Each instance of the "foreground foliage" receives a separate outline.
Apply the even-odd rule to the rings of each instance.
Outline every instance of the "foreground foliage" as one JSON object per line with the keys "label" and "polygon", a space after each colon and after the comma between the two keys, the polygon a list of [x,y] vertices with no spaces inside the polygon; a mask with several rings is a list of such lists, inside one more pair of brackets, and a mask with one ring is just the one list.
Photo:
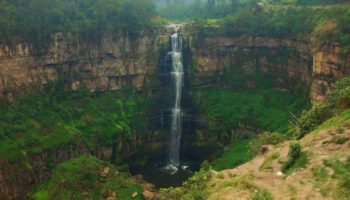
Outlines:
{"label": "foreground foliage", "polygon": [[135,192],[142,193],[142,186],[132,181],[129,175],[119,171],[113,166],[94,157],[83,156],[58,165],[54,169],[52,174],[48,181],[41,185],[32,196],[32,199],[37,200],[42,200],[55,199],[60,200],[73,199],[77,200],[90,199],[106,199],[114,196],[118,199],[143,199],[139,194],[137,198],[132,198],[132,194]]}
{"label": "foreground foliage", "polygon": [[161,199],[168,200],[176,200],[180,199],[193,200],[203,200],[207,199],[208,195],[209,195],[207,183],[210,179],[211,178],[210,167],[202,167],[200,171],[196,173],[191,178],[184,182],[182,186],[180,187],[173,188],[161,189],[160,193]]}

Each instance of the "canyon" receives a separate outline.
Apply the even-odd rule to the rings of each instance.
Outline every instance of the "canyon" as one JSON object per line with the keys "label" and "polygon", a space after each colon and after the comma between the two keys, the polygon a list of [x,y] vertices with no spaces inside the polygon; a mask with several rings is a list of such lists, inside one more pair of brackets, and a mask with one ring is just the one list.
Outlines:
{"label": "canyon", "polygon": [[[46,53],[37,55],[30,42],[16,42],[12,45],[0,44],[0,93],[3,98],[13,102],[14,92],[27,93],[34,87],[40,87],[54,81],[63,81],[66,91],[76,91],[85,87],[92,92],[116,91],[130,84],[139,90],[151,85],[155,81],[160,65],[160,52],[169,45],[169,38],[173,30],[168,27],[140,30],[135,33],[121,32],[115,35],[105,33],[97,42],[87,41],[80,41],[75,37],[69,34],[58,33],[52,36],[52,42],[48,45]],[[301,88],[306,91],[313,103],[322,102],[333,87],[335,80],[350,73],[350,56],[341,54],[339,44],[326,44],[319,47],[313,40],[305,41],[286,38],[282,39],[256,37],[245,35],[234,37],[219,34],[212,36],[202,35],[196,26],[182,25],[179,33],[183,38],[193,63],[185,63],[185,71],[189,74],[191,82],[189,87],[194,88],[206,85],[216,84],[226,86],[214,77],[220,77],[228,70],[236,70],[242,74],[244,82],[238,87],[254,88],[259,86],[253,77],[263,77],[272,82],[273,87],[281,90],[296,91]],[[0,198],[8,197],[14,199],[20,198],[49,177],[51,169],[47,161],[57,164],[81,155],[91,155],[90,150],[78,140],[75,144],[60,147],[37,155],[30,155],[27,160],[13,161],[0,160]],[[132,140],[133,146],[126,148],[126,155],[134,151],[145,142],[149,144],[153,138],[160,139],[157,135],[138,136]],[[111,148],[102,146],[95,153],[97,157],[107,160],[111,157]],[[164,147],[156,147],[149,145],[150,150],[155,152]]]}

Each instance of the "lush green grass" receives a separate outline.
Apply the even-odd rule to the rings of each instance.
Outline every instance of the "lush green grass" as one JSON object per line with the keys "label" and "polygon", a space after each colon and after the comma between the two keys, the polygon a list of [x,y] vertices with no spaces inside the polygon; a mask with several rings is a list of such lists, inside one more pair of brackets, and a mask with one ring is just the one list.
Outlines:
{"label": "lush green grass", "polygon": [[337,190],[335,195],[335,199],[349,199],[350,197],[350,189],[349,191],[350,185],[350,157],[348,157],[346,161],[343,162],[339,160],[326,160],[324,161],[324,165],[333,169],[335,171],[334,172],[331,176],[331,178],[337,181],[337,185],[336,186]]}
{"label": "lush green grass", "polygon": [[[129,175],[125,173],[116,173],[117,169],[111,165],[96,158],[83,156],[58,165],[55,168],[50,178],[36,190],[32,196],[34,200],[42,200],[55,199],[59,200],[72,199],[80,200],[87,199],[101,199],[111,194],[111,192],[115,192],[118,199],[142,199],[141,195],[142,191],[142,186],[132,182]],[[107,177],[102,177],[101,174],[106,167],[110,168]],[[132,198],[131,196],[134,192],[138,192],[138,198]]]}
{"label": "lush green grass", "polygon": [[286,132],[289,125],[289,112],[299,115],[303,109],[307,108],[309,105],[308,101],[303,98],[291,95],[290,93],[271,89],[265,90],[239,91],[235,91],[216,88],[206,88],[204,89],[199,89],[192,93],[199,106],[201,113],[204,115],[208,125],[209,130],[219,132],[230,131],[240,123],[250,125],[254,125],[268,131],[273,131]]}
{"label": "lush green grass", "polygon": [[75,93],[60,93],[58,90],[52,93],[48,92],[35,92],[29,95],[18,98],[15,104],[4,103],[0,107],[0,157],[10,160],[17,160],[22,157],[29,154],[37,153],[63,145],[72,144],[76,142],[83,142],[92,147],[96,143],[110,145],[116,140],[115,137],[119,135],[123,138],[130,137],[134,130],[145,125],[141,119],[142,111],[144,108],[146,100],[145,96],[135,94],[130,87],[128,92],[121,92],[97,94],[93,94],[83,91]]}
{"label": "lush green grass", "polygon": [[350,109],[348,109],[342,112],[338,115],[334,117],[333,117],[326,121],[315,130],[318,130],[324,129],[332,127],[336,127],[343,124],[350,119]]}
{"label": "lush green grass", "polygon": [[247,140],[239,140],[230,145],[229,150],[222,155],[221,156],[211,163],[213,168],[213,169],[218,170],[230,169],[242,164],[250,159],[249,146],[250,139],[245,139]]}

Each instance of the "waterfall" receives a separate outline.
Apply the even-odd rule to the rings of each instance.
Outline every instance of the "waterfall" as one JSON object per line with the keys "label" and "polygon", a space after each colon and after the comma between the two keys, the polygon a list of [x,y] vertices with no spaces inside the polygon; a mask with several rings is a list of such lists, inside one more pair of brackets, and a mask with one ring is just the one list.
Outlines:
{"label": "waterfall", "polygon": [[172,51],[172,70],[171,75],[174,82],[175,90],[175,96],[174,107],[172,108],[171,125],[170,145],[169,154],[169,159],[167,164],[167,168],[177,171],[177,167],[180,165],[179,156],[180,145],[181,137],[182,129],[181,131],[182,125],[181,97],[184,78],[183,64],[182,61],[182,38],[177,32],[178,28],[175,28],[175,33],[171,35]]}

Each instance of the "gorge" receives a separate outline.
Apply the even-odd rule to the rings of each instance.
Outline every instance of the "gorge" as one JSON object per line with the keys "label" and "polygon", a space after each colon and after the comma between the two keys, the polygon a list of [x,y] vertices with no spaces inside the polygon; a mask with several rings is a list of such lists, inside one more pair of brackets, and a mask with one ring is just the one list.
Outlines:
{"label": "gorge", "polygon": [[[111,1],[79,3],[78,9],[73,9],[74,3],[53,0],[54,4],[47,4],[53,14],[40,35],[24,26],[18,37],[10,37],[1,27],[11,28],[10,23],[4,24],[0,18],[0,199],[177,199],[230,199],[229,194],[242,195],[242,199],[251,199],[255,193],[272,194],[279,199],[308,199],[308,192],[316,199],[347,199],[340,195],[348,182],[338,177],[346,177],[349,147],[348,125],[350,58],[347,44],[348,26],[348,13],[329,21],[317,13],[339,13],[337,9],[346,9],[348,5],[310,6],[296,3],[292,5],[268,1],[240,4],[223,17],[220,13],[227,9],[216,3],[198,7],[198,12],[205,10],[208,17],[164,19],[151,12],[153,2],[146,0],[139,0],[132,3],[126,0],[115,4]],[[285,26],[278,19],[286,16],[305,16],[310,27],[291,22]],[[80,22],[82,13],[71,13],[93,5],[104,12],[86,9],[88,21]],[[71,16],[69,28],[63,26],[57,15]],[[14,7],[26,10],[22,4],[1,8],[4,15],[22,12],[6,12]],[[289,150],[297,148],[297,161],[291,161]],[[329,174],[323,179],[306,179],[324,173]],[[250,14],[261,21],[250,24]],[[273,189],[278,182],[284,190],[279,191]],[[333,184],[337,188],[326,189],[326,184]],[[317,26],[313,19],[322,19]],[[295,28],[299,31],[296,35],[291,35]],[[236,1],[223,3],[231,6]],[[305,182],[300,178],[305,171]],[[75,31],[74,24],[82,30]],[[283,192],[291,195],[280,197]],[[159,1],[163,7],[169,4]],[[182,5],[188,7],[197,2]],[[303,192],[296,193],[294,187]]]}

